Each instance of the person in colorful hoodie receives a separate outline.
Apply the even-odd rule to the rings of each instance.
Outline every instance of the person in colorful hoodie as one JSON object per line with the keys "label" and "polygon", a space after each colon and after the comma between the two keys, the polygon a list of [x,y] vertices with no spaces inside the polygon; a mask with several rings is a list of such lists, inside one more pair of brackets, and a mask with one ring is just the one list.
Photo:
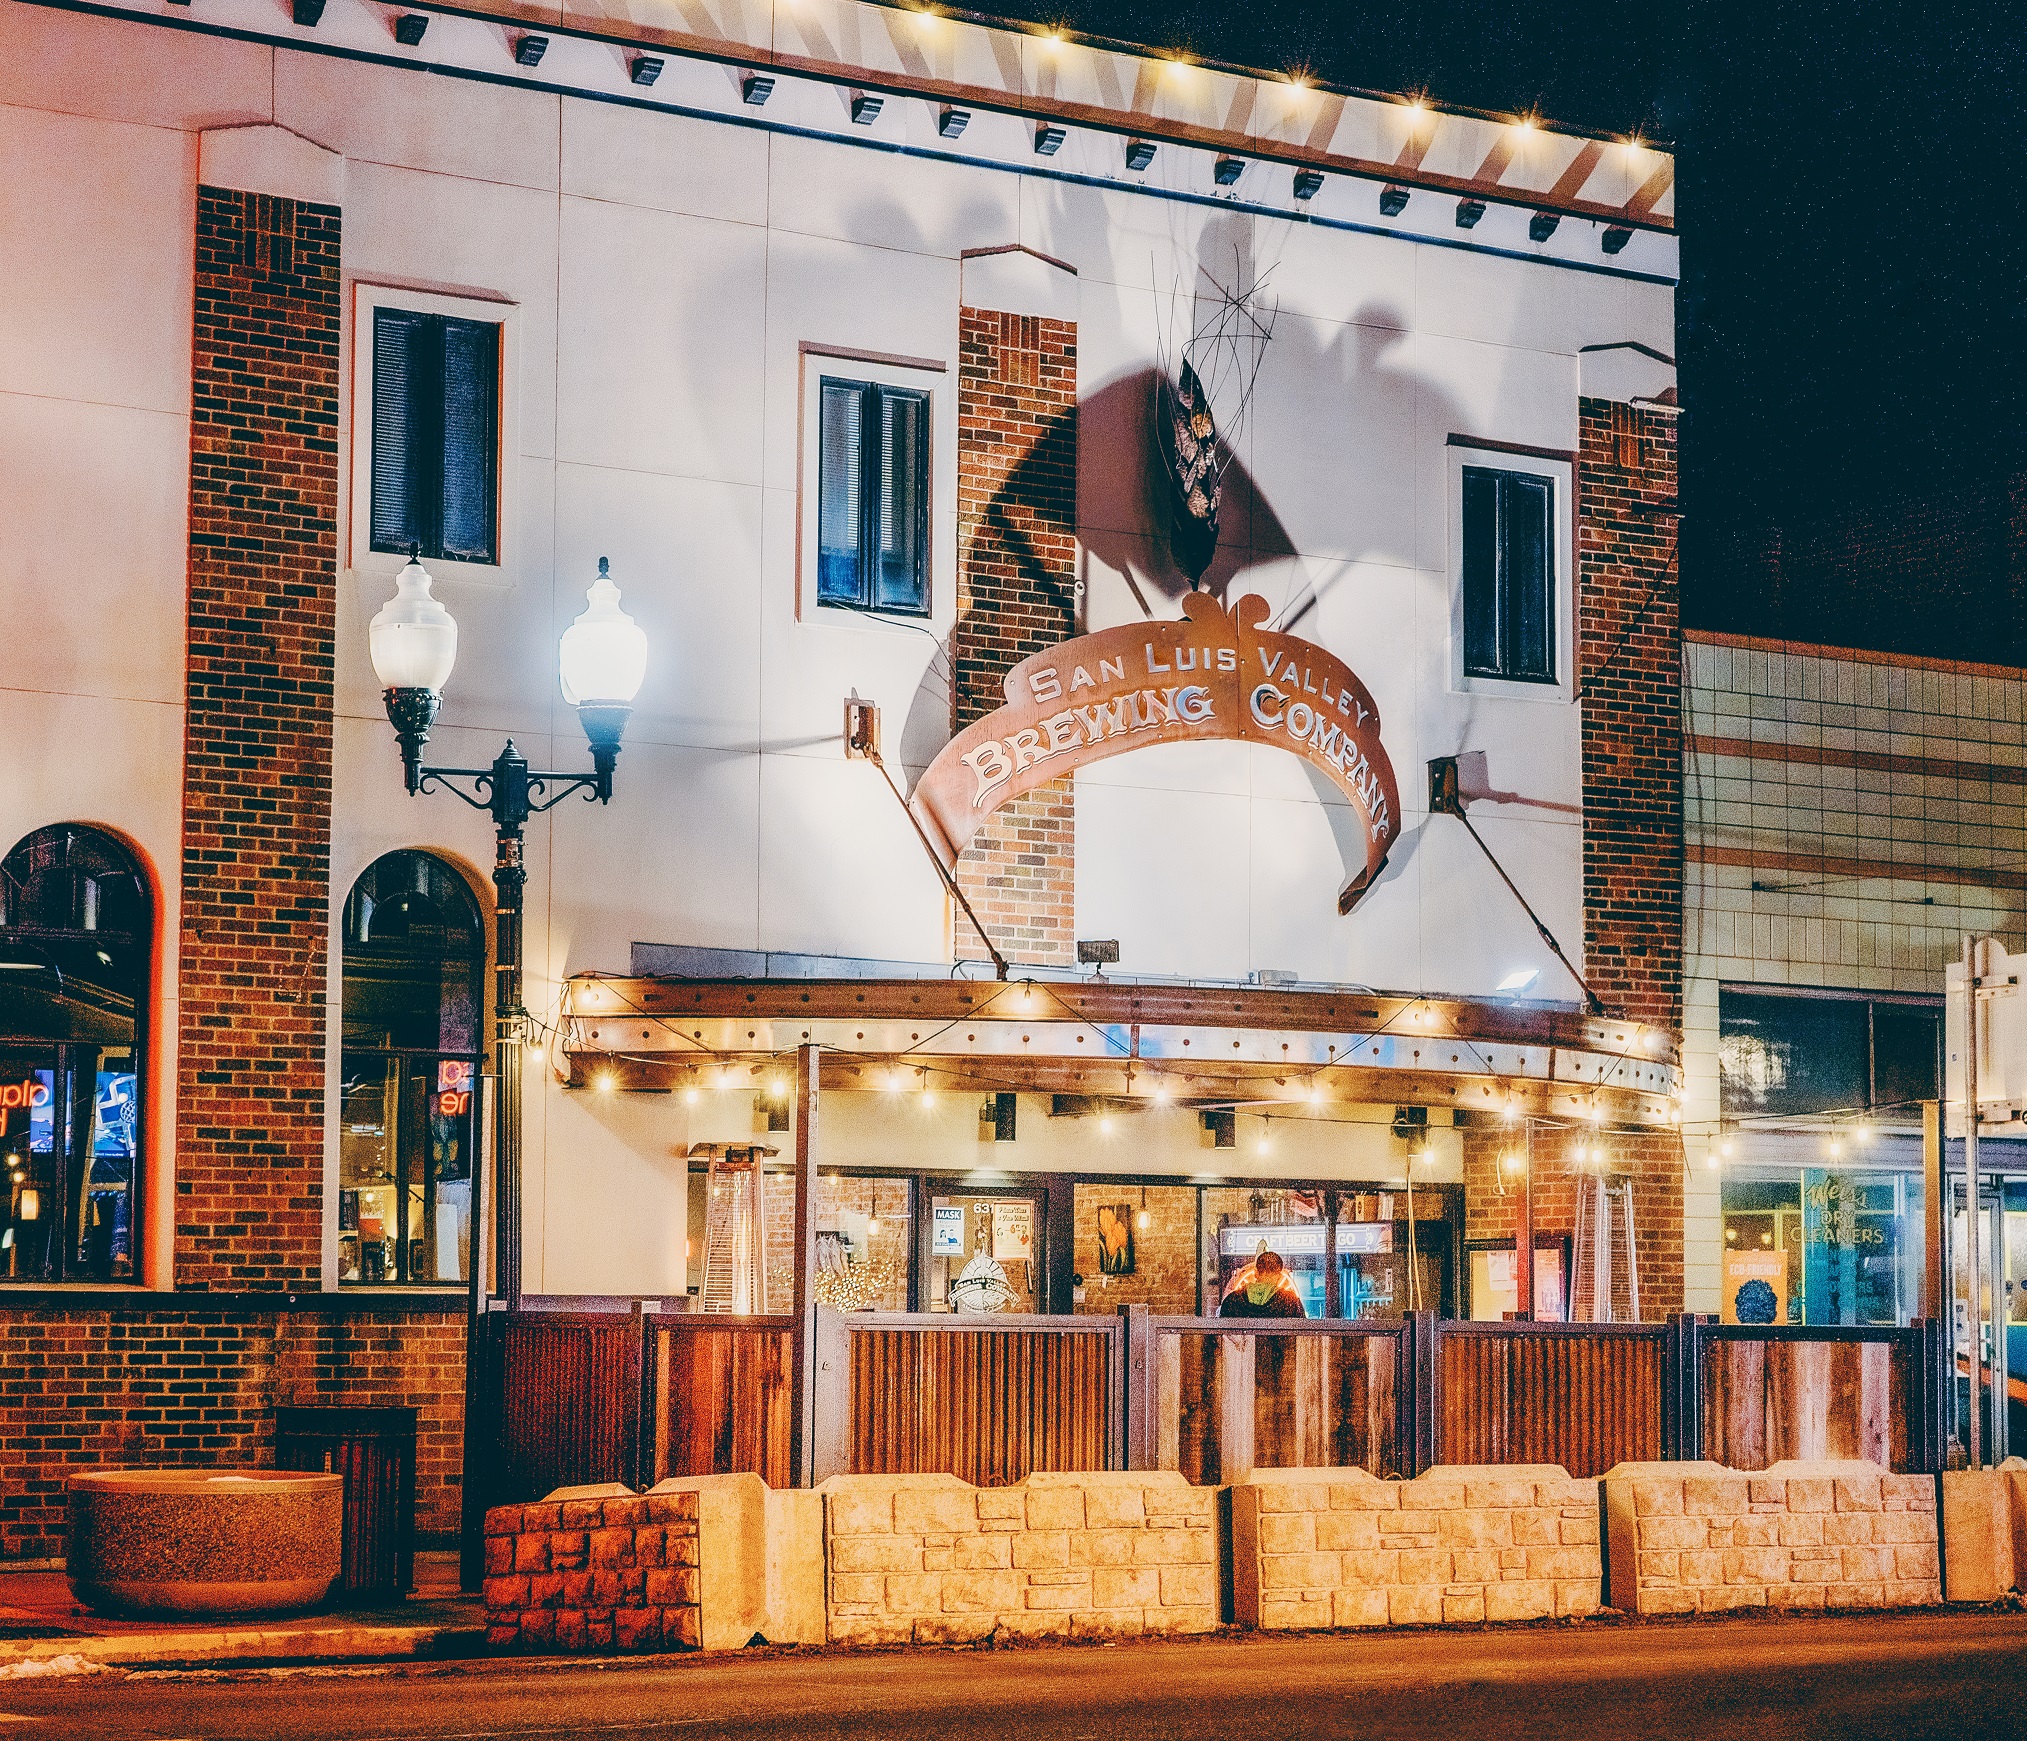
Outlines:
{"label": "person in colorful hoodie", "polygon": [[1262,1241],[1251,1263],[1239,1272],[1223,1298],[1217,1315],[1221,1318],[1306,1318],[1306,1311],[1281,1258]]}

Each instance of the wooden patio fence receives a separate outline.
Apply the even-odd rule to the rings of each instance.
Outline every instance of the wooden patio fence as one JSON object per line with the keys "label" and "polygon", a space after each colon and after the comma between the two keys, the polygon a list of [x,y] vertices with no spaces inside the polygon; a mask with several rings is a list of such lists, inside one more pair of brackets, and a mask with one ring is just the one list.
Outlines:
{"label": "wooden patio fence", "polygon": [[[1403,1319],[1305,1322],[1154,1317],[1138,1306],[1115,1315],[961,1318],[946,1314],[843,1314],[819,1307],[807,1314],[746,1317],[630,1311],[489,1313],[474,1351],[484,1408],[473,1422],[487,1475],[468,1496],[466,1535],[482,1525],[484,1506],[534,1499],[558,1486],[619,1480],[641,1488],[670,1475],[749,1471],[780,1487],[842,1473],[951,1473],[981,1485],[1012,1483],[1032,1472],[1172,1467],[1199,1484],[1229,1483],[1254,1468],[1360,1466],[1382,1476],[1412,1476],[1440,1463],[1552,1463],[1588,1480],[1622,1461],[1707,1458],[1746,1470],[1787,1458],[1863,1457],[1900,1471],[1938,1471],[1944,1454],[1941,1326],[1825,1328],[1725,1326],[1691,1314],[1632,1325],[1456,1322],[1421,1313]],[[805,1393],[796,1395],[798,1338],[810,1349]]]}

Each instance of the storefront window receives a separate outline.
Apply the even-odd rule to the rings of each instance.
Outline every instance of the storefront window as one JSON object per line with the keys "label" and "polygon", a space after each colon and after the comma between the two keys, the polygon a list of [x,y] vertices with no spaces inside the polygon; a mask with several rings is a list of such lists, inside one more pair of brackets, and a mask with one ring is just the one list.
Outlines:
{"label": "storefront window", "polygon": [[1074,1186],[1076,1310],[1088,1313],[1115,1312],[1127,1305],[1145,1305],[1156,1315],[1191,1315],[1196,1311],[1197,1275],[1196,1253],[1198,1190],[1191,1186],[1146,1185],[1111,1181],[1079,1182]]}
{"label": "storefront window", "polygon": [[1720,993],[1720,1087],[1723,1112],[1741,1116],[1790,1116],[1869,1109],[1890,1113],[1938,1096],[1942,1013],[1936,1000],[1735,989],[1727,986]]}
{"label": "storefront window", "polygon": [[816,1275],[814,1287],[818,1303],[844,1310],[907,1311],[909,1303],[909,1275],[913,1236],[912,1180],[903,1178],[826,1174],[819,1177],[816,1222]]}
{"label": "storefront window", "polygon": [[0,1279],[43,1283],[134,1280],[139,1249],[141,1094],[145,1077],[146,997],[152,946],[152,904],[137,863],[119,843],[95,830],[61,825],[29,835],[0,862],[0,1163],[4,1163],[5,1217],[0,1222]]}
{"label": "storefront window", "polygon": [[478,905],[461,877],[425,853],[401,852],[378,859],[354,886],[345,907],[338,1272],[345,1283],[421,1285],[467,1281],[485,947]]}
{"label": "storefront window", "polygon": [[1750,1324],[1889,1325],[1906,1322],[1919,1296],[1922,1256],[1922,1187],[1919,1175],[1899,1172],[1855,1172],[1805,1167],[1782,1178],[1726,1179],[1722,1192],[1724,1246],[1721,1303],[1723,1320]]}
{"label": "storefront window", "polygon": [[1215,1316],[1225,1295],[1264,1245],[1280,1257],[1309,1318],[1325,1316],[1324,1233],[1320,1193],[1283,1188],[1207,1188],[1204,1193],[1203,1315]]}

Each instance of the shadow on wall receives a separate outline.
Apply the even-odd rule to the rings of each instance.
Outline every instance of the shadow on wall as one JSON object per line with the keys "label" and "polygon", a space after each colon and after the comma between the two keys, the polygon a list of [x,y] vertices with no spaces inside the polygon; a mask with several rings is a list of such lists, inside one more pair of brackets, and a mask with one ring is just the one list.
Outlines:
{"label": "shadow on wall", "polygon": [[[1494,731],[1481,696],[1448,692],[1449,583],[1447,530],[1433,571],[1393,532],[1340,522],[1355,510],[1359,492],[1343,486],[1375,471],[1394,473],[1400,489],[1448,491],[1446,466],[1425,476],[1449,434],[1481,434],[1442,385],[1405,362],[1409,317],[1389,299],[1368,299],[1344,322],[1295,315],[1277,320],[1258,381],[1260,400],[1243,421],[1224,485],[1219,544],[1201,587],[1222,599],[1257,590],[1274,606],[1273,628],[1322,637],[1322,606],[1355,621],[1384,588],[1427,588],[1422,631],[1443,637],[1420,661],[1433,692],[1421,696],[1417,719],[1391,721],[1390,737],[1424,755],[1484,752]],[[1192,585],[1170,554],[1167,481],[1156,438],[1157,369],[1151,362],[1107,381],[1079,398],[1075,440],[1081,569],[1087,578],[1093,563],[1115,574],[1146,617],[1171,616]],[[1254,224],[1233,212],[1211,219],[1194,241],[1195,298],[1254,275]],[[925,767],[950,734],[952,705],[947,651],[924,673],[903,732],[903,760],[912,774]],[[985,516],[1009,549],[1027,548],[1019,527],[1063,449],[1054,431],[1011,471]],[[1312,776],[1348,876],[1363,865],[1362,830],[1321,774]],[[1419,842],[1420,763],[1396,768],[1408,815],[1381,882],[1401,877]],[[1306,525],[1322,524],[1327,557],[1305,552],[1275,503],[1301,501]],[[1156,320],[1187,332],[1191,294],[1155,286]],[[1312,409],[1298,417],[1275,416],[1272,436],[1262,440],[1266,395],[1299,391]],[[1495,768],[1482,776],[1480,796],[1502,803],[1562,809],[1523,794],[1498,791]],[[1149,330],[1145,349],[1174,353],[1177,333]],[[1037,584],[1057,586],[1036,559]],[[1271,271],[1262,295],[1272,302]]]}

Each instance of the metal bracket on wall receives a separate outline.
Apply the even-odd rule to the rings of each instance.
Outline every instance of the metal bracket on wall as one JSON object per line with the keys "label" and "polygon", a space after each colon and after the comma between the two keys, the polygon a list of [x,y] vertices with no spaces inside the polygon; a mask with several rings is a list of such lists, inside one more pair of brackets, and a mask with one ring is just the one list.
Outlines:
{"label": "metal bracket on wall", "polygon": [[1556,938],[1532,907],[1469,820],[1460,786],[1458,756],[1432,758],[1428,763],[1429,783],[1429,814],[1453,816],[1460,821],[1533,924],[1539,936],[1583,992],[1588,1010],[1593,1014],[1605,1014],[1602,1002],[1563,950]]}

